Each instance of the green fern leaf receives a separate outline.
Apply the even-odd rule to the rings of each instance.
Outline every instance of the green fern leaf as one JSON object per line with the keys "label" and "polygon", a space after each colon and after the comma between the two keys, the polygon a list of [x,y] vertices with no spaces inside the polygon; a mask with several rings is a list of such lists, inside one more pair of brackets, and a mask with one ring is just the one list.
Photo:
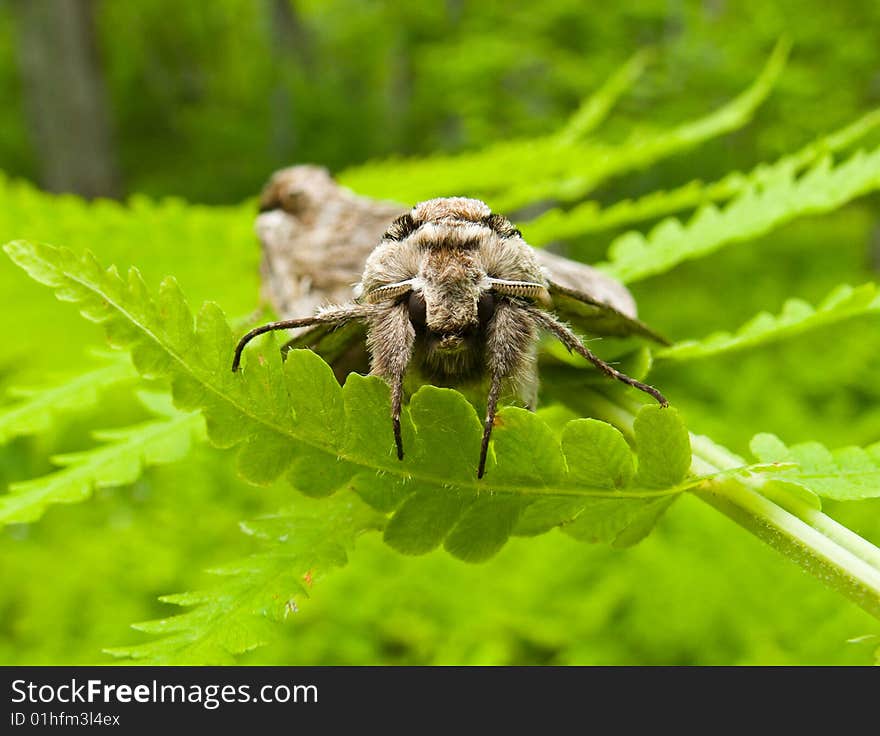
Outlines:
{"label": "green fern leaf", "polygon": [[[790,44],[780,41],[760,75],[750,87],[729,103],[705,117],[659,132],[640,131],[619,146],[579,140],[565,130],[577,132],[583,125],[581,118],[584,108],[577,112],[561,133],[534,139],[511,141],[466,154],[434,156],[426,159],[381,161],[348,170],[340,175],[341,183],[359,192],[379,198],[413,202],[437,196],[438,192],[454,192],[484,199],[497,211],[512,211],[533,202],[551,200],[573,201],[585,196],[603,181],[622,173],[643,168],[658,160],[690,149],[710,139],[739,128],[746,123],[770,92],[786,61]],[[624,69],[622,79],[625,84],[635,78]],[[517,173],[515,183],[509,178],[512,171]]]}
{"label": "green fern leaf", "polygon": [[509,171],[514,170],[524,174],[528,171],[535,176],[546,176],[547,162],[557,160],[561,152],[576,146],[581,139],[601,124],[619,98],[642,74],[648,54],[640,52],[631,59],[594,94],[587,98],[559,131],[553,134],[492,144],[477,151],[453,155],[438,155],[428,158],[378,161],[350,169],[340,174],[340,182],[359,192],[412,203],[437,196],[438,191],[482,193],[500,192],[510,188]]}
{"label": "green fern leaf", "polygon": [[762,312],[734,332],[716,332],[701,340],[686,340],[654,352],[654,360],[677,362],[696,360],[748,349],[779,341],[815,329],[859,316],[880,312],[880,295],[875,284],[870,283],[854,288],[847,285],[838,286],[815,308],[802,300],[792,299],[787,301],[779,315]]}
{"label": "green fern leaf", "polygon": [[[378,378],[352,375],[340,389],[329,366],[309,351],[294,353],[285,364],[271,340],[266,356],[253,349],[240,374],[229,371],[234,339],[217,307],[205,304],[195,322],[173,280],[164,281],[156,302],[151,301],[136,270],[123,282],[112,268],[104,272],[91,257],[79,259],[67,251],[19,242],[5,246],[12,258],[38,280],[54,286],[61,299],[76,301],[84,315],[104,323],[112,343],[131,349],[135,366],[147,375],[170,375],[176,404],[184,410],[203,409],[209,438],[221,447],[239,446],[239,467],[245,479],[267,484],[286,473],[298,489],[321,496],[349,483],[383,511],[393,511],[385,541],[403,552],[424,552],[441,544],[465,559],[481,559],[498,549],[517,527],[519,515],[533,502],[580,498],[582,511],[592,499],[626,500],[631,507],[674,496],[700,480],[685,478],[689,455],[685,428],[674,409],[645,408],[644,423],[654,429],[636,438],[639,472],[623,488],[592,487],[595,469],[582,477],[578,461],[568,462],[571,442],[564,448],[539,417],[513,408],[501,412],[484,480],[475,478],[481,424],[472,405],[455,391],[425,386],[416,393],[401,420],[407,458],[402,462],[395,457],[387,385]],[[298,469],[333,466],[332,483],[312,487],[316,473],[298,473]],[[369,474],[382,474],[389,489],[377,495],[375,483],[363,482]],[[560,525],[579,513],[577,509],[555,519]],[[488,535],[485,541],[475,539],[475,529]],[[504,523],[488,518],[497,512]]]}
{"label": "green fern leaf", "polygon": [[[100,258],[119,264],[140,263],[151,282],[172,270],[191,296],[197,295],[200,301],[220,292],[224,306],[233,314],[245,314],[253,309],[253,296],[259,288],[259,248],[242,247],[253,239],[254,201],[232,206],[208,206],[191,204],[169,197],[156,202],[143,195],[132,195],[125,203],[104,199],[88,201],[78,197],[43,192],[27,182],[9,179],[0,172],[0,242],[25,237],[34,240],[63,243],[77,250],[93,249]],[[56,370],[57,355],[79,356],[84,344],[91,344],[97,335],[91,326],[69,321],[50,326],[44,322],[45,296],[14,269],[0,269],[0,286],[6,303],[15,307],[0,311],[0,332],[16,336],[6,350],[4,369],[23,365],[31,376]],[[204,266],[211,262],[224,263],[224,276]],[[74,373],[74,364],[83,365],[76,356],[66,362]]]}
{"label": "green fern leaf", "polygon": [[740,128],[748,122],[758,107],[770,93],[784,66],[790,49],[788,41],[781,41],[774,50],[765,67],[750,87],[724,106],[704,117],[666,130],[656,131],[638,131],[620,145],[588,144],[573,147],[553,159],[558,168],[544,175],[520,176],[516,187],[490,199],[490,203],[500,211],[513,211],[534,202],[558,200],[569,202],[581,199],[597,188],[599,184],[623,173],[640,170],[658,161],[693,148],[711,139]]}
{"label": "green fern leaf", "polygon": [[46,387],[12,387],[9,391],[10,395],[24,400],[0,411],[0,444],[15,437],[38,434],[50,429],[57,414],[84,410],[96,405],[101,394],[111,387],[123,385],[136,380],[137,374],[127,360],[116,360],[110,363]]}
{"label": "green fern leaf", "polygon": [[880,442],[865,448],[847,447],[831,451],[818,442],[808,442],[788,447],[775,435],[765,433],[756,435],[750,443],[751,452],[763,462],[793,464],[794,466],[773,474],[774,481],[789,483],[804,488],[821,497],[843,501],[880,497]]}
{"label": "green fern leaf", "polygon": [[127,485],[137,480],[145,466],[175,462],[188,454],[193,439],[201,435],[202,419],[198,414],[182,414],[162,405],[162,399],[143,393],[146,404],[155,411],[167,414],[160,419],[120,429],[96,431],[92,436],[106,444],[86,451],[54,456],[51,461],[64,468],[46,476],[12,484],[8,494],[0,496],[0,524],[31,522],[40,518],[50,505],[76,503],[87,500],[96,488]]}
{"label": "green fern leaf", "polygon": [[733,172],[714,182],[707,184],[697,180],[672,190],[653,192],[637,199],[624,199],[604,209],[597,201],[583,202],[569,209],[553,208],[531,221],[519,225],[532,245],[542,245],[552,241],[569,238],[665,216],[712,202],[725,201],[751,188],[766,186],[777,180],[794,176],[826,154],[844,150],[880,126],[880,110],[875,110],[842,129],[823,137],[770,165],[762,163],[749,172]]}
{"label": "green fern leaf", "polygon": [[300,607],[308,597],[310,587],[332,569],[344,565],[357,537],[368,531],[381,529],[383,518],[351,493],[344,493],[313,507],[304,499],[294,508],[242,525],[244,531],[258,538],[264,549],[260,553],[210,571],[223,579],[212,589],[162,597],[163,601],[192,609],[183,614],[138,624],[134,628],[161,637],[145,644],[107,650],[111,655],[137,660],[139,664],[226,664],[234,662],[234,656],[264,645],[279,635],[280,624],[293,620]]}
{"label": "green fern leaf", "polygon": [[642,488],[666,488],[681,482],[690,468],[691,454],[690,440],[686,428],[676,412],[652,405],[642,409],[638,414],[633,425],[639,460],[636,480]]}
{"label": "green fern leaf", "polygon": [[700,208],[686,225],[673,218],[665,220],[655,227],[647,237],[637,232],[630,232],[613,241],[609,250],[610,261],[599,267],[624,282],[633,282],[667,271],[683,261],[702,257],[732,243],[750,240],[798,217],[827,212],[880,187],[880,146],[869,153],[859,151],[841,164],[834,165],[830,156],[825,156],[798,178],[784,176],[767,182],[765,186],[745,191],[720,210],[713,205]]}
{"label": "green fern leaf", "polygon": [[642,51],[637,53],[606,81],[598,91],[586,99],[555,136],[557,143],[562,146],[572,145],[596,129],[605,120],[617,101],[642,75],[652,54],[648,51]]}

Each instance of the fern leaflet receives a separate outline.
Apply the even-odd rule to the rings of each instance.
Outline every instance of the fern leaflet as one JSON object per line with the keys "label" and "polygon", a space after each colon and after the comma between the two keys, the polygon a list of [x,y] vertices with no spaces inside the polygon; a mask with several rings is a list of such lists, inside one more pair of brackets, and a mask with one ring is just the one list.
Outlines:
{"label": "fern leaflet", "polygon": [[531,203],[550,200],[569,202],[580,200],[596,189],[599,184],[623,173],[642,169],[657,161],[691,149],[711,139],[740,128],[749,121],[757,108],[769,94],[785,64],[789,49],[788,42],[780,42],[777,46],[760,75],[750,87],[721,108],[702,118],[679,125],[668,130],[635,132],[627,141],[615,146],[597,143],[574,147],[555,158],[557,168],[543,176],[523,176],[516,187],[486,200],[500,211],[513,211]]}
{"label": "fern leaflet", "polygon": [[109,364],[67,379],[52,386],[39,388],[25,387],[11,387],[9,395],[26,400],[0,410],[0,444],[18,436],[38,434],[49,429],[58,413],[83,410],[96,404],[102,392],[113,386],[123,385],[137,378],[137,374],[128,361],[117,360]]}
{"label": "fern leaflet", "polygon": [[880,442],[865,448],[848,447],[830,451],[819,442],[807,442],[787,447],[775,434],[757,434],[750,443],[750,449],[762,462],[791,464],[791,467],[774,474],[774,481],[795,484],[821,497],[843,501],[880,497]]}
{"label": "fern leaflet", "polygon": [[[86,451],[55,456],[51,460],[64,469],[46,476],[12,484],[9,493],[0,497],[0,525],[36,521],[50,505],[76,503],[86,500],[96,488],[126,485],[135,481],[146,466],[173,462],[187,455],[194,437],[201,435],[203,421],[198,414],[176,412],[168,407],[164,411],[169,412],[160,419],[121,429],[95,431],[93,437],[108,443]],[[162,406],[161,397],[144,396],[151,407]]]}
{"label": "fern leaflet", "polygon": [[358,536],[367,531],[381,529],[384,518],[347,491],[310,508],[309,499],[301,499],[294,508],[242,525],[244,531],[260,539],[264,550],[245,559],[224,565],[210,572],[223,578],[212,589],[162,597],[163,601],[192,609],[182,614],[134,625],[141,631],[162,636],[158,639],[144,644],[107,650],[112,655],[135,659],[141,664],[227,664],[234,661],[233,657],[267,643],[280,633],[278,624],[290,620],[308,596],[310,587],[332,569],[346,564],[348,553]]}
{"label": "fern leaflet", "polygon": [[787,300],[778,316],[763,311],[733,333],[717,332],[700,340],[686,340],[656,351],[654,357],[656,361],[680,362],[701,359],[748,349],[779,341],[815,329],[866,314],[872,314],[880,311],[880,295],[875,284],[869,283],[855,288],[848,285],[837,286],[816,308],[803,300],[795,299]]}
{"label": "fern leaflet", "polygon": [[[379,198],[413,202],[437,196],[438,192],[465,194],[483,199],[497,211],[508,212],[534,202],[550,199],[573,201],[581,198],[610,177],[644,167],[658,160],[692,148],[710,139],[739,128],[746,123],[770,92],[785,63],[790,45],[782,41],[775,49],[763,71],[751,86],[729,103],[705,117],[659,132],[639,132],[620,145],[610,145],[592,141],[572,141],[571,136],[552,135],[494,145],[477,152],[455,155],[440,155],[418,160],[382,161],[348,170],[340,175],[340,181],[356,191]],[[570,123],[577,128],[578,112]],[[515,181],[511,182],[511,172],[516,172]]]}
{"label": "fern leaflet", "polygon": [[635,83],[644,72],[651,53],[644,51],[636,54],[605,82],[595,94],[586,99],[555,136],[558,143],[563,146],[572,145],[600,126],[606,118],[621,95]]}
{"label": "fern leaflet", "polygon": [[825,156],[798,178],[786,175],[773,179],[760,188],[749,188],[720,210],[713,205],[707,205],[696,212],[686,225],[673,218],[665,220],[655,227],[647,237],[637,232],[630,232],[616,239],[609,247],[609,261],[599,267],[624,282],[634,282],[669,270],[683,261],[705,256],[727,245],[752,239],[798,217],[831,211],[854,199],[880,187],[880,146],[869,153],[860,151],[835,167],[830,156]]}
{"label": "fern leaflet", "polygon": [[556,208],[547,211],[528,223],[522,223],[522,228],[532,245],[542,245],[555,240],[568,238],[656,218],[703,205],[710,202],[725,201],[751,188],[756,188],[772,183],[774,179],[793,176],[826,154],[846,149],[880,125],[880,110],[875,110],[842,129],[814,141],[797,152],[784,157],[774,164],[760,164],[748,173],[732,172],[716,182],[705,184],[697,179],[673,190],[653,192],[635,200],[625,199],[603,209],[596,201],[583,202],[567,210]]}

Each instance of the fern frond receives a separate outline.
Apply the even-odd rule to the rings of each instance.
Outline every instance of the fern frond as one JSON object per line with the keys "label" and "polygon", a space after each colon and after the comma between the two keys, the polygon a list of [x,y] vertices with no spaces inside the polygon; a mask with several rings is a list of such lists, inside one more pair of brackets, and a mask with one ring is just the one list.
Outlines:
{"label": "fern frond", "polygon": [[[707,437],[691,434],[690,441],[693,451],[692,471],[706,474],[707,482],[692,489],[694,495],[720,511],[823,582],[854,602],[876,618],[880,619],[880,549],[821,512],[820,492],[842,497],[840,488],[821,487],[822,480],[835,484],[829,474],[831,463],[809,443],[800,456],[798,452],[788,452],[777,438],[753,443],[753,452],[771,467],[763,467],[764,475],[742,475],[744,460]],[[833,457],[838,467],[858,479],[860,471],[866,471],[859,481],[867,484],[880,455],[880,449],[872,447],[865,451],[851,448],[840,452],[840,457]],[[599,416],[609,417],[629,436],[633,436],[636,405],[627,396],[619,395],[612,400],[598,401],[595,406]],[[791,473],[793,482],[783,480],[785,471]],[[731,471],[732,475],[718,475],[724,469]]]}
{"label": "fern frond", "polygon": [[787,447],[776,435],[764,433],[755,436],[750,443],[751,452],[764,463],[786,463],[792,466],[774,474],[773,481],[789,483],[803,488],[821,497],[842,501],[867,499],[880,497],[880,442],[865,448],[847,447],[831,451],[819,442],[807,442]]}
{"label": "fern frond", "polygon": [[669,270],[683,261],[702,257],[732,243],[750,240],[799,217],[829,212],[858,197],[880,188],[880,146],[869,153],[860,150],[842,163],[834,165],[831,156],[825,156],[798,178],[780,172],[779,178],[773,177],[760,187],[747,189],[721,210],[710,204],[698,210],[686,224],[673,218],[662,221],[646,236],[637,232],[629,232],[616,239],[609,248],[609,261],[598,265],[604,271],[625,282],[631,283]]}
{"label": "fern frond", "polygon": [[265,550],[240,561],[210,571],[224,579],[211,589],[162,597],[162,601],[192,608],[183,614],[133,625],[137,629],[162,637],[144,644],[107,650],[111,655],[135,659],[140,664],[224,664],[233,662],[233,657],[267,643],[281,634],[280,624],[294,619],[311,586],[332,569],[346,564],[348,553],[361,533],[382,529],[384,517],[371,509],[352,493],[347,492],[322,502],[317,510],[304,511],[298,506],[308,506],[307,498],[292,509],[242,525],[244,531],[259,538]]}
{"label": "fern frond", "polygon": [[[96,488],[127,485],[135,481],[147,466],[174,462],[187,454],[194,438],[201,433],[203,425],[201,415],[190,413],[175,412],[156,420],[120,429],[95,431],[93,438],[108,443],[86,451],[54,456],[51,461],[65,468],[43,477],[12,484],[7,494],[0,496],[0,525],[36,521],[50,505],[76,503],[87,500]],[[153,408],[160,405],[155,399],[146,399]]]}
{"label": "fern frond", "polygon": [[[546,528],[593,515],[608,517],[608,502],[624,503],[631,509],[596,538],[616,540],[641,519],[640,507],[653,511],[701,480],[687,477],[689,458],[686,429],[675,411],[650,405],[642,410],[636,432],[639,473],[611,473],[627,482],[596,485],[596,475],[581,458],[588,455],[592,464],[607,465],[618,460],[603,454],[603,444],[593,442],[594,427],[571,421],[561,443],[537,415],[511,407],[501,413],[484,480],[475,478],[482,425],[473,407],[458,392],[426,386],[416,393],[401,421],[407,456],[401,463],[393,452],[388,386],[381,379],[352,374],[341,389],[327,364],[310,351],[293,351],[283,364],[274,346],[265,356],[254,353],[240,374],[229,371],[234,339],[218,307],[206,303],[195,322],[174,280],[165,280],[154,303],[135,269],[125,283],[112,268],[104,272],[91,257],[79,258],[67,250],[18,242],[5,246],[8,253],[37,280],[54,287],[60,299],[77,302],[86,317],[104,323],[111,343],[131,349],[135,366],[146,375],[170,375],[176,404],[185,410],[203,409],[210,439],[224,448],[239,445],[239,468],[246,480],[267,484],[286,473],[299,490],[321,496],[348,485],[383,512],[395,512],[386,530],[386,542],[405,552],[419,553],[442,544],[462,559],[481,560],[495,553],[518,528],[520,517],[529,509]],[[583,433],[582,442],[566,441]]]}
{"label": "fern frond", "polygon": [[531,203],[552,200],[571,202],[581,199],[597,188],[599,184],[623,173],[640,170],[656,162],[691,149],[711,139],[740,128],[749,121],[757,108],[769,95],[785,64],[791,46],[787,41],[780,41],[762,72],[750,87],[724,106],[704,117],[666,130],[654,131],[637,131],[621,144],[613,146],[597,143],[574,147],[555,158],[556,168],[542,177],[527,171],[519,180],[516,187],[489,199],[490,203],[500,211],[514,211]]}
{"label": "fern frond", "polygon": [[746,123],[770,92],[786,61],[790,44],[780,41],[755,83],[734,99],[705,117],[659,132],[639,132],[620,145],[608,145],[593,141],[573,141],[570,136],[553,135],[495,145],[473,153],[434,156],[426,159],[380,161],[345,171],[340,176],[341,183],[359,192],[380,198],[411,202],[451,193],[475,196],[485,200],[497,211],[512,211],[531,203],[551,199],[573,201],[583,197],[603,181],[615,175],[645,167],[658,160],[690,149],[710,139],[739,128]]}
{"label": "fern frond", "polygon": [[786,301],[779,315],[762,312],[739,328],[735,333],[725,332],[716,332],[700,340],[686,340],[656,351],[653,358],[657,361],[683,362],[701,359],[748,349],[790,338],[805,332],[859,316],[880,312],[880,295],[875,284],[869,283],[855,288],[848,285],[840,285],[830,293],[815,307],[800,299],[791,299]]}
{"label": "fern frond", "polygon": [[578,109],[554,136],[558,145],[565,146],[572,145],[599,127],[609,114],[618,100],[642,75],[652,54],[647,49],[635,54],[592,95],[582,102]]}
{"label": "fern frond", "polygon": [[510,171],[525,175],[527,168],[534,176],[551,160],[557,158],[562,150],[569,149],[602,123],[617,101],[643,73],[649,54],[641,51],[631,58],[592,95],[585,99],[560,130],[552,134],[494,143],[473,152],[435,156],[427,158],[375,161],[340,173],[340,182],[358,192],[413,203],[419,200],[438,196],[438,192],[474,193],[503,191],[510,186]]}
{"label": "fern frond", "polygon": [[0,410],[0,444],[15,437],[38,434],[51,428],[57,414],[84,410],[96,405],[101,394],[112,387],[123,385],[136,379],[138,375],[128,360],[118,360],[47,387],[10,387],[9,395],[25,400]]}
{"label": "fern frond", "polygon": [[[254,206],[253,201],[231,206],[212,206],[188,204],[176,199],[153,200],[143,195],[134,195],[126,203],[103,199],[88,201],[76,196],[47,193],[26,182],[8,179],[0,172],[0,243],[21,237],[48,242],[61,242],[75,249],[90,249],[109,262],[124,264],[143,261],[144,273],[157,280],[170,270],[199,298],[222,294],[224,306],[234,314],[245,314],[254,308],[254,295],[259,287],[259,248],[245,245],[254,242],[253,228]],[[32,355],[38,348],[47,354],[45,325],[42,313],[45,303],[35,300],[42,295],[13,269],[0,269],[0,284],[5,302],[16,306],[0,313],[0,330],[17,336],[7,360],[26,360],[29,366],[53,367],[51,358]],[[77,330],[70,334],[62,332],[53,346],[56,351],[80,350],[84,338],[93,339],[90,330]],[[205,263],[213,261],[224,264],[223,273],[205,268]],[[145,258],[144,244],[150,244]]]}
{"label": "fern frond", "polygon": [[[179,251],[181,243],[188,243],[195,232],[206,245],[212,244],[226,255],[235,256],[233,248],[252,233],[252,203],[229,205],[199,205],[169,197],[158,200],[139,194],[134,195],[125,202],[103,199],[89,201],[72,195],[46,192],[29,182],[11,178],[0,171],[0,198],[4,202],[0,212],[0,238],[12,238],[24,232],[35,238],[62,240],[77,247],[99,246],[116,254],[134,252],[134,243],[150,242],[161,252],[170,251],[176,245]],[[108,229],[112,229],[112,237],[108,237]],[[51,218],[45,215],[51,210]]]}
{"label": "fern frond", "polygon": [[771,165],[763,163],[746,173],[733,172],[714,182],[707,184],[697,180],[671,190],[653,192],[637,199],[625,199],[603,209],[596,201],[583,202],[568,210],[557,208],[551,209],[529,222],[520,224],[531,244],[538,245],[660,217],[714,202],[725,201],[751,188],[757,188],[771,184],[775,180],[796,175],[823,155],[847,149],[880,125],[880,110],[875,110],[842,129],[814,141],[795,153],[788,155]]}

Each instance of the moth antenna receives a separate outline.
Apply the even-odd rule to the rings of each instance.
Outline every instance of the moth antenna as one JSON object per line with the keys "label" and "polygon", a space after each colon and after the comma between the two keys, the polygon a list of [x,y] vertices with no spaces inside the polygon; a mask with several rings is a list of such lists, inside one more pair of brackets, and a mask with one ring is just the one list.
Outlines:
{"label": "moth antenna", "polygon": [[550,294],[546,286],[540,283],[524,281],[519,281],[505,280],[494,278],[489,278],[488,281],[492,290],[498,294],[515,297],[523,297],[537,300],[545,304],[550,304],[551,300]]}
{"label": "moth antenna", "polygon": [[365,294],[363,298],[368,303],[375,303],[393,300],[413,290],[413,278],[408,280],[379,287]]}
{"label": "moth antenna", "polygon": [[367,305],[347,305],[329,309],[309,317],[281,320],[266,324],[251,330],[242,337],[236,346],[231,370],[235,372],[239,369],[242,353],[245,347],[251,340],[260,335],[272,331],[311,326],[317,324],[334,324],[339,325],[352,320],[368,316],[373,310]]}
{"label": "moth antenna", "polygon": [[482,478],[484,474],[489,443],[494,423],[499,398],[501,389],[501,376],[497,373],[493,373],[487,403],[487,412],[484,424],[478,468],[478,479]]}
{"label": "moth antenna", "polygon": [[669,403],[659,390],[651,386],[641,382],[619,371],[595,355],[583,344],[578,336],[552,314],[539,309],[531,308],[530,313],[536,318],[537,324],[552,333],[568,349],[577,353],[589,361],[608,376],[624,383],[652,396],[661,406],[666,407]]}

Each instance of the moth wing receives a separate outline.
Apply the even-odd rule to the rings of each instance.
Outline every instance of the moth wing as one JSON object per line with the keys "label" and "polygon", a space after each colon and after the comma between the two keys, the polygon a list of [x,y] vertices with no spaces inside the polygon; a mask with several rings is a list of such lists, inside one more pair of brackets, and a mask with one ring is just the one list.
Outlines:
{"label": "moth wing", "polygon": [[609,304],[595,299],[589,294],[560,285],[550,280],[549,291],[553,300],[554,310],[561,318],[578,326],[590,334],[623,337],[635,335],[647,338],[664,345],[670,344],[668,340],[653,330],[643,322],[620,311]]}
{"label": "moth wing", "polygon": [[[271,178],[260,196],[260,212],[254,225],[263,254],[261,266],[262,297],[280,318],[294,318],[309,315],[327,304],[345,304],[354,298],[352,287],[361,277],[365,261],[393,219],[405,210],[401,205],[376,201],[361,197],[336,184],[326,169],[309,165],[300,165],[277,171]],[[339,327],[321,325],[299,330],[283,349],[311,348],[330,364],[341,381],[349,371],[367,372],[368,361],[365,343],[366,331],[363,325],[352,322]]]}
{"label": "moth wing", "polygon": [[535,250],[536,256],[545,273],[554,311],[563,319],[572,323],[590,334],[623,337],[635,335],[647,338],[662,344],[670,344],[667,340],[638,319],[635,301],[624,285],[593,267],[541,250]]}
{"label": "moth wing", "polygon": [[406,210],[403,206],[362,197],[336,184],[326,169],[310,165],[301,165],[280,170],[273,175],[262,192],[255,228],[262,250],[261,276],[263,297],[280,317],[289,318],[310,314],[323,305],[344,303],[353,299],[352,286],[361,279],[365,262],[394,218]]}

